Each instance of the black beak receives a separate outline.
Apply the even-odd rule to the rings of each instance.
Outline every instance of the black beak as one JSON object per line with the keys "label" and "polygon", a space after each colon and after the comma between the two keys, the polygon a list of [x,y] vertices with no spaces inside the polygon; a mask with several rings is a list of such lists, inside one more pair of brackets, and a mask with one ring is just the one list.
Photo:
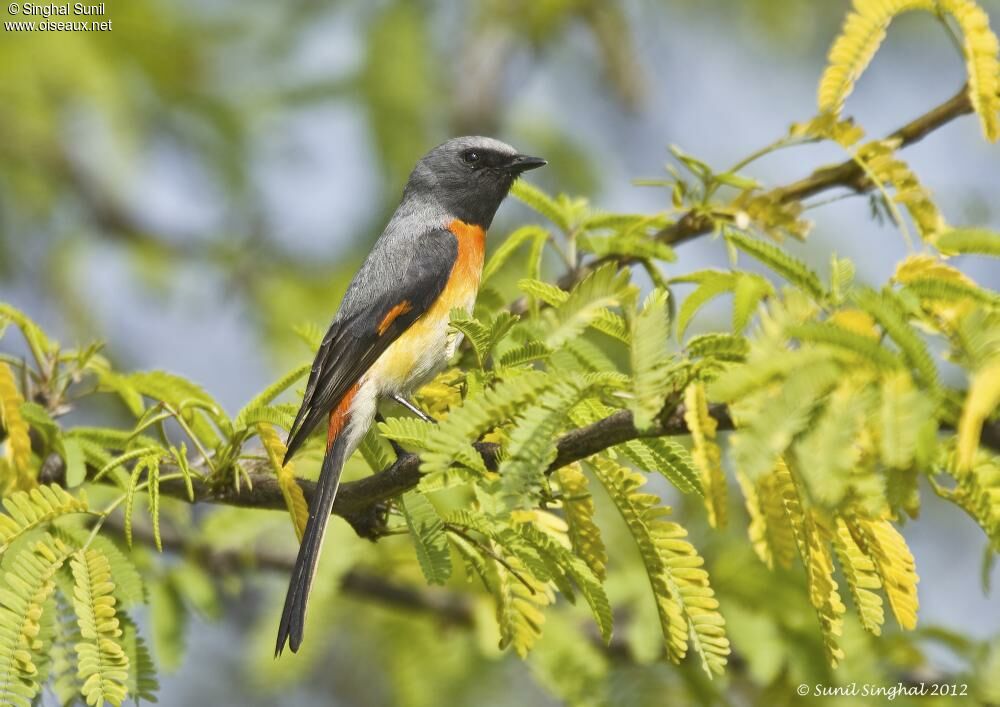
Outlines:
{"label": "black beak", "polygon": [[542,158],[524,155],[518,155],[510,162],[510,169],[514,172],[518,174],[523,172],[541,167],[547,164],[547,161]]}

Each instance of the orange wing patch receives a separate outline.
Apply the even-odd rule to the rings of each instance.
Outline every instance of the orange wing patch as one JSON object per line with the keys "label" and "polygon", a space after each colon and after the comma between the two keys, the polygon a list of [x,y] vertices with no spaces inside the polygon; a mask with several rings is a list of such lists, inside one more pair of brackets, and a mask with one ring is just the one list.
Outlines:
{"label": "orange wing patch", "polygon": [[412,304],[407,300],[403,300],[398,304],[391,308],[376,328],[379,335],[384,334],[391,324],[400,316],[412,310]]}
{"label": "orange wing patch", "polygon": [[327,444],[327,449],[328,453],[337,437],[338,438],[347,422],[350,408],[352,402],[359,389],[359,384],[355,383],[347,392],[337,406],[330,412],[328,429]]}

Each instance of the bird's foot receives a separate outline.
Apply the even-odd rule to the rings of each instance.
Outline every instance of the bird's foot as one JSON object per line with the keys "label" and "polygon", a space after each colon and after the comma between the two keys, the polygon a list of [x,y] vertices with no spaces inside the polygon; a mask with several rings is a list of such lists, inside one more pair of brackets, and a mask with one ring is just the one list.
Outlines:
{"label": "bird's foot", "polygon": [[391,398],[396,402],[414,414],[420,419],[424,421],[436,424],[437,422],[435,419],[423,411],[413,403],[400,395],[392,395]]}
{"label": "bird's foot", "polygon": [[387,534],[389,505],[387,502],[378,502],[356,512],[344,517],[359,537],[374,541]]}

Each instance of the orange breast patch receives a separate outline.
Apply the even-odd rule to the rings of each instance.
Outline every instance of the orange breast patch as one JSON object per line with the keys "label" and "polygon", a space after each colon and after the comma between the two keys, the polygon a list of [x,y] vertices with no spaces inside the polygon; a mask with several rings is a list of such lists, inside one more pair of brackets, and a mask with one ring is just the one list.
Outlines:
{"label": "orange breast patch", "polygon": [[447,288],[451,288],[454,284],[464,288],[471,285],[473,289],[478,289],[484,262],[486,231],[481,227],[456,219],[448,223],[448,229],[456,236],[458,243],[458,253]]}
{"label": "orange breast patch", "polygon": [[382,355],[369,374],[372,378],[390,389],[408,386],[414,375],[420,376],[431,372],[448,351],[449,334],[448,325],[450,313],[453,309],[471,310],[477,296],[484,263],[486,233],[484,229],[455,219],[446,226],[457,240],[457,255],[444,288],[425,313],[414,322]]}

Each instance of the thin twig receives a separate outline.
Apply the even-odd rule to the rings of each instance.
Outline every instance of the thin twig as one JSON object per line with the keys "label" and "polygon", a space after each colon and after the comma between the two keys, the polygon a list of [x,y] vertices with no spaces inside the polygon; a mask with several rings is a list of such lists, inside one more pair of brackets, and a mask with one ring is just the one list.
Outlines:
{"label": "thin twig", "polygon": [[[867,178],[860,166],[854,160],[848,160],[835,166],[820,168],[807,177],[782,187],[775,188],[764,194],[781,203],[799,201],[820,192],[839,187],[847,187],[859,193],[867,192],[875,186]],[[893,132],[885,139],[899,139],[901,148],[917,142],[931,132],[959,117],[971,113],[973,109],[968,94],[967,88],[963,86],[954,96]],[[710,232],[714,227],[714,221],[700,210],[690,210],[675,222],[657,233],[656,238],[668,244],[676,245]]]}
{"label": "thin twig", "polygon": [[532,595],[536,594],[535,588],[514,568],[509,564],[507,560],[500,555],[496,553],[488,546],[466,532],[463,528],[450,524],[446,524],[445,529],[472,544],[485,554],[508,570]]}

